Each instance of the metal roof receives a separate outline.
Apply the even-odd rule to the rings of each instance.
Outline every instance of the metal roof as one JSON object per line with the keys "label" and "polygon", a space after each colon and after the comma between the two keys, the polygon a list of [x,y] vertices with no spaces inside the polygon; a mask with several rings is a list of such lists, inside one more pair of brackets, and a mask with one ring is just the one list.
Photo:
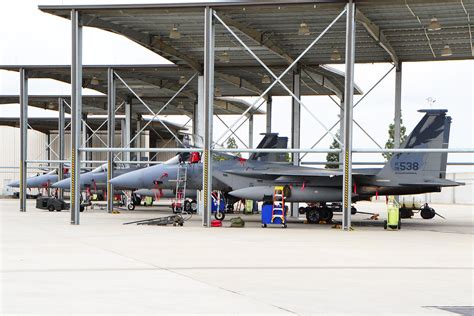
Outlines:
{"label": "metal roof", "polygon": [[[72,8],[80,10],[84,25],[99,28],[123,35],[179,65],[186,65],[196,70],[201,70],[203,62],[204,24],[204,6],[212,6],[218,14],[267,65],[286,66],[299,55],[318,34],[342,11],[347,1],[335,0],[301,1],[222,1],[195,3],[183,1],[165,4],[39,6],[42,11],[68,19]],[[471,30],[472,22],[470,16],[474,14],[474,2],[463,0],[356,0],[356,63],[472,59],[474,55]],[[256,62],[220,23],[216,21],[215,44],[217,69],[257,66]],[[345,18],[341,18],[301,61],[302,68],[332,63],[331,54],[337,48],[344,56],[345,38]],[[299,26],[303,21],[307,24],[311,32],[310,36],[297,35]],[[441,30],[429,31],[428,26],[434,16],[442,26]],[[170,30],[175,24],[182,36],[178,39],[170,39]],[[441,50],[448,44],[452,50],[452,56],[441,57]],[[227,52],[230,57],[230,62],[221,62],[218,55]],[[340,63],[344,62],[343,55]]]}
{"label": "metal roof", "polygon": [[[244,100],[236,98],[216,98],[214,102],[214,113],[218,115],[238,115],[244,112],[250,105],[249,103]],[[82,98],[83,103],[82,107],[84,113],[94,115],[107,115],[107,95],[83,95]],[[28,102],[30,106],[57,111],[58,111],[58,98],[62,98],[70,105],[70,95],[28,95]],[[166,107],[160,114],[163,115],[192,115],[193,111],[193,103],[187,98],[177,98],[176,102]],[[169,97],[144,94],[140,97],[150,108],[156,112],[168,101]],[[133,111],[141,115],[151,115],[147,108],[136,99],[132,101]],[[19,103],[19,95],[0,95],[0,104],[14,104]],[[256,115],[265,114],[263,110],[255,108],[248,113]],[[100,92],[104,87],[106,90],[106,84],[100,84],[103,86],[97,88]],[[124,114],[124,106],[116,112]],[[40,74],[32,72],[34,76],[39,76],[36,78],[43,78]],[[152,89],[146,86],[141,90]],[[65,111],[69,113],[67,106]],[[130,81],[128,84],[133,85]],[[125,90],[121,89],[122,93]]]}
{"label": "metal roof", "polygon": [[[152,102],[153,110],[158,110],[181,88],[180,79],[188,80],[197,72],[186,66],[178,66],[171,64],[163,65],[83,65],[83,87],[92,89],[105,94],[107,93],[107,69],[112,68],[145,102]],[[256,96],[266,89],[267,84],[262,84],[262,79],[264,72],[262,68],[254,66],[250,67],[234,67],[216,68],[216,85],[223,97]],[[302,73],[302,95],[334,95],[335,91],[343,91],[344,85],[344,73],[326,66],[316,66],[315,68],[305,69]],[[17,71],[22,68],[27,69],[29,78],[48,78],[70,83],[70,65],[0,65],[0,70]],[[196,77],[163,112],[163,114],[174,115],[192,113],[194,104],[197,100],[198,81]],[[227,114],[242,114],[250,104],[238,99],[227,102],[220,101],[216,97],[214,113],[222,115]],[[130,97],[134,98],[133,94],[120,80],[116,80],[117,94],[119,99],[126,100]],[[134,110],[141,114],[151,114],[137,99],[133,100]],[[282,87],[276,85],[269,93],[274,96],[289,95]],[[290,88],[292,84],[292,75],[287,75],[282,79]],[[264,111],[255,109],[249,112],[255,114],[264,114]],[[274,71],[279,72],[284,71],[283,67],[273,67]],[[354,93],[360,93],[360,89],[356,88]]]}
{"label": "metal roof", "polygon": [[[43,133],[48,133],[53,131],[57,131],[58,125],[58,117],[30,117],[27,122],[33,129]],[[169,139],[173,138],[169,131],[156,119],[146,127],[146,130],[156,133],[165,138]],[[87,124],[94,130],[107,131],[107,124],[103,124],[105,118],[97,117],[89,117],[87,120]],[[14,117],[2,117],[0,120],[0,126],[4,126],[19,127],[19,119]],[[176,134],[187,129],[182,126],[165,120],[161,120]],[[116,130],[121,130],[120,118],[116,118],[116,125],[115,123]],[[70,121],[70,118],[66,117],[65,122],[67,125]],[[148,119],[144,119],[144,124],[150,120]],[[70,128],[66,128],[66,132],[70,130]]]}

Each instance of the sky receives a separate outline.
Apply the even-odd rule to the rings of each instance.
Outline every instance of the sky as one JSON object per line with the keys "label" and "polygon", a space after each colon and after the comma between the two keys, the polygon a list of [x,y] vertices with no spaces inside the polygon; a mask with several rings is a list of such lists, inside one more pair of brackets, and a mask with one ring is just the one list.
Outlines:
{"label": "sky", "polygon": [[[426,108],[446,108],[453,119],[450,141],[450,148],[474,148],[473,124],[474,120],[473,105],[474,61],[453,61],[410,63],[403,63],[402,106],[403,122],[409,133],[423,116],[416,110]],[[0,63],[5,65],[26,64],[70,64],[70,21],[41,12],[36,8],[40,4],[74,4],[78,1],[50,1],[22,0],[20,1],[4,1],[0,6]],[[121,36],[100,30],[86,27],[83,32],[83,64],[161,64],[169,62],[156,54]],[[394,119],[395,72],[393,71],[354,109],[354,119],[383,147],[388,137],[388,126]],[[326,95],[316,97],[303,97],[302,101],[328,128],[338,121],[339,108]],[[291,124],[291,97],[277,97],[273,103],[273,131],[278,132],[283,136],[290,136]],[[364,64],[355,66],[355,82],[366,93],[392,66],[389,64]],[[301,137],[301,148],[309,148],[326,131],[302,108]],[[70,85],[46,79],[29,80],[29,94],[70,94]],[[19,76],[15,73],[0,71],[0,94],[19,94]],[[354,148],[376,148],[375,144],[356,126],[354,126]],[[256,116],[254,124],[254,145],[259,144],[260,134],[265,131],[265,116]],[[1,105],[0,110],[0,117],[19,115],[19,105]],[[381,154],[354,154],[354,161],[383,161]],[[53,116],[58,115],[51,111],[31,108],[28,116]],[[472,155],[462,154],[450,154],[449,161],[472,161]],[[218,120],[214,120],[214,138],[220,137],[225,128]],[[246,123],[237,133],[244,142],[248,142],[248,127]],[[306,161],[325,161],[325,155],[312,154],[306,157]],[[82,1],[79,3],[126,3],[131,1]],[[328,148],[332,140],[328,136],[316,148]],[[473,171],[473,167],[449,167],[451,171]],[[167,117],[168,120],[184,123],[187,119],[183,117]],[[231,124],[237,116],[225,117],[226,124]],[[344,70],[344,65],[335,65],[337,69]],[[154,2],[142,0],[141,3]],[[355,102],[361,97],[356,95]],[[87,90],[83,93],[95,93]],[[431,104],[428,99],[436,101]],[[244,146],[238,142],[240,148]]]}

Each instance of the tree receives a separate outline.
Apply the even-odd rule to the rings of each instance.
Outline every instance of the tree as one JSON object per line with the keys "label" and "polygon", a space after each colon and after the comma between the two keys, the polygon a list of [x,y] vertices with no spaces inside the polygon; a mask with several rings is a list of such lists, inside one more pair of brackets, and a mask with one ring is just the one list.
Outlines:
{"label": "tree", "polygon": [[[392,123],[389,125],[389,129],[388,131],[389,137],[385,145],[386,150],[387,149],[392,149],[394,148],[395,140],[395,125],[396,124]],[[401,144],[405,141],[407,137],[406,132],[406,128],[403,124],[403,120],[400,116],[400,144]],[[387,161],[392,157],[393,153],[382,153],[383,156]]]}
{"label": "tree", "polygon": [[[232,135],[231,137],[229,137],[226,143],[227,143],[227,148],[230,149],[237,149],[238,147],[235,139]],[[218,161],[229,160],[229,156],[216,154],[214,157],[214,159]],[[235,155],[239,157],[241,157],[241,153],[236,153]]]}
{"label": "tree", "polygon": [[[326,159],[328,163],[325,167],[327,169],[338,169],[339,167],[339,153],[328,153]],[[330,149],[340,149],[340,144],[334,139],[332,144],[330,145]],[[340,137],[339,133],[336,133],[336,138],[339,139]],[[332,165],[331,163],[332,161]]]}

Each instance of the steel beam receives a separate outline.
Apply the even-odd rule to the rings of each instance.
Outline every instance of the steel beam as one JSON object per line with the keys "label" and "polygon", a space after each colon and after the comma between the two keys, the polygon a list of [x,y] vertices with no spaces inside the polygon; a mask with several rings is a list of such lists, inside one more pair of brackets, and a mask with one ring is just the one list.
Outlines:
{"label": "steel beam", "polygon": [[263,89],[252,83],[240,77],[233,75],[228,74],[221,72],[215,72],[215,77],[232,85],[242,89],[245,90],[255,93],[256,95],[260,95],[263,91]]}
{"label": "steel beam", "polygon": [[[292,149],[299,149],[301,146],[301,135],[300,131],[301,127],[301,102],[297,101],[301,99],[301,69],[298,64],[297,67],[293,73],[293,82],[292,91],[295,96],[292,100],[291,130],[292,144]],[[299,215],[298,211],[299,205],[298,203],[291,203],[291,217],[298,217]],[[300,153],[292,153],[292,161],[293,165],[298,166],[300,165]]]}
{"label": "steel beam", "polygon": [[203,110],[204,132],[203,161],[203,204],[204,208],[203,213],[203,226],[210,227],[210,220],[212,201],[211,193],[212,191],[212,151],[213,135],[212,130],[213,112],[214,90],[214,38],[215,26],[213,22],[213,10],[209,7],[205,7],[204,40],[204,112]]}
{"label": "steel beam", "polygon": [[[140,114],[137,113],[136,116],[136,128],[135,133],[138,133],[141,129],[141,122],[142,118]],[[135,143],[135,147],[137,148],[141,148],[142,146],[142,141],[141,143],[142,138],[139,134],[136,138]],[[137,152],[136,155],[136,160],[139,161],[141,160],[141,153]]]}
{"label": "steel beam", "polygon": [[[132,147],[130,143],[131,125],[131,120],[132,108],[131,101],[129,98],[125,104],[125,114],[124,125],[122,126],[123,130],[122,129],[123,137],[123,146],[126,147]],[[129,161],[131,157],[130,152],[126,152],[123,157],[123,160],[125,160]]]}
{"label": "steel beam", "polygon": [[[344,115],[344,98],[345,97],[341,96],[340,103],[339,126],[339,138],[343,137],[344,133],[344,119],[343,121]],[[339,166],[339,169],[343,169],[343,166],[342,162],[344,161],[344,153],[342,150],[339,154],[339,163],[341,163]]]}
{"label": "steel beam", "polygon": [[378,25],[377,25],[362,13],[358,8],[356,11],[356,20],[363,25],[366,30],[371,37],[375,40],[377,44],[389,54],[394,64],[397,65],[399,64],[399,60],[397,55],[395,51],[388,40],[387,40],[385,36]]}
{"label": "steel beam", "polygon": [[[116,145],[114,143],[115,133],[115,117],[116,95],[116,84],[114,75],[114,71],[112,68],[108,68],[107,73],[107,130],[108,148],[112,148]],[[107,211],[112,214],[113,208],[113,204],[114,198],[113,191],[113,185],[109,182],[114,176],[114,152],[107,152]]]}
{"label": "steel beam", "polygon": [[[300,148],[300,140],[301,134],[300,136],[301,114],[301,104],[294,98],[292,98],[291,132],[292,138],[292,148]],[[301,99],[301,72],[299,67],[293,72],[293,93],[297,99]],[[295,153],[292,157],[292,161],[294,165],[299,165],[299,154]]]}
{"label": "steel beam", "polygon": [[248,122],[249,120],[249,133],[248,148],[253,148],[253,144],[254,130],[254,116],[255,115],[251,114],[249,116]]}
{"label": "steel beam", "polygon": [[[65,106],[62,98],[58,98],[58,108],[59,112],[58,125],[59,149],[58,150],[59,152],[58,159],[62,161],[65,159]],[[59,181],[64,179],[64,163],[60,162],[58,169],[58,177]],[[64,197],[64,192],[61,188],[59,190],[58,198],[63,199]]]}
{"label": "steel beam", "polygon": [[225,24],[239,30],[240,32],[244,34],[251,39],[256,43],[266,48],[277,55],[285,60],[289,65],[295,60],[291,56],[272,39],[271,38],[271,34],[266,35],[266,34],[250,27],[246,24],[244,24],[225,15],[221,13],[220,17]]}
{"label": "steel beam", "polygon": [[71,84],[71,194],[71,201],[70,206],[71,212],[71,224],[75,225],[79,225],[81,200],[80,183],[80,179],[81,161],[79,147],[81,139],[81,125],[82,103],[82,26],[80,20],[80,15],[77,10],[73,9],[71,11],[72,37],[72,41]]}
{"label": "steel beam", "polygon": [[26,212],[26,198],[27,192],[26,188],[27,170],[27,152],[28,136],[27,138],[28,130],[28,75],[26,70],[22,68],[20,71],[20,145],[21,149],[20,156],[20,183],[19,187],[20,191],[20,212]]}
{"label": "steel beam", "polygon": [[[89,147],[87,143],[88,135],[87,118],[87,114],[83,114],[81,124],[82,124],[81,131],[81,147]],[[85,161],[88,160],[87,154],[86,152],[82,152],[80,153],[81,159],[81,161]]]}
{"label": "steel beam", "polygon": [[268,95],[266,103],[266,133],[271,133],[272,127],[272,97],[269,95]]}
{"label": "steel beam", "polygon": [[351,230],[352,182],[352,138],[353,116],[353,101],[354,79],[355,45],[355,3],[351,0],[347,3],[346,18],[346,36],[345,69],[346,74],[345,79],[344,108],[344,126],[343,149],[344,153],[343,178],[343,213],[342,230]]}
{"label": "steel beam", "polygon": [[401,129],[401,107],[402,85],[402,64],[400,63],[396,69],[395,92],[395,104],[394,127],[394,148],[400,148],[400,141],[401,137],[400,133]]}
{"label": "steel beam", "polygon": [[204,76],[200,75],[198,78],[198,99],[194,106],[193,119],[193,131],[195,147],[196,146],[200,147],[203,146],[204,130],[204,122],[203,118],[204,106]]}

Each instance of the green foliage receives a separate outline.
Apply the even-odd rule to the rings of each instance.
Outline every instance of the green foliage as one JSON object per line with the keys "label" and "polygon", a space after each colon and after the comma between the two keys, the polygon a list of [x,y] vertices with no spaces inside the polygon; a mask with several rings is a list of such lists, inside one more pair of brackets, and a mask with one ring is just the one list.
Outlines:
{"label": "green foliage", "polygon": [[[387,149],[392,149],[394,148],[395,138],[395,125],[396,124],[392,123],[389,125],[389,129],[388,131],[389,137],[385,145],[386,150]],[[403,121],[404,120],[400,119],[400,124],[401,122],[400,129],[400,144],[404,143],[407,137],[406,132],[406,128],[407,127],[403,126]],[[388,161],[394,153],[382,153],[383,157]]]}
{"label": "green foliage", "polygon": [[[232,136],[228,138],[227,143],[227,148],[230,149],[236,149],[238,148],[235,138]],[[235,155],[239,157],[241,157],[241,153],[236,153]]]}
{"label": "green foliage", "polygon": [[[235,138],[231,136],[232,137],[229,137],[226,143],[227,143],[227,148],[230,149],[234,149],[238,148]],[[229,158],[228,156],[216,154],[214,157],[214,160],[221,161],[230,159]],[[235,155],[239,157],[241,157],[241,153],[236,153]]]}
{"label": "green foliage", "polygon": [[[339,167],[339,157],[339,153],[328,153],[326,157],[326,161],[329,163],[325,165],[326,170],[327,169],[338,169]],[[330,145],[330,149],[340,149],[340,144],[334,139],[332,144]],[[339,139],[340,137],[339,133],[336,133],[335,137]],[[331,163],[332,161],[332,165]]]}

